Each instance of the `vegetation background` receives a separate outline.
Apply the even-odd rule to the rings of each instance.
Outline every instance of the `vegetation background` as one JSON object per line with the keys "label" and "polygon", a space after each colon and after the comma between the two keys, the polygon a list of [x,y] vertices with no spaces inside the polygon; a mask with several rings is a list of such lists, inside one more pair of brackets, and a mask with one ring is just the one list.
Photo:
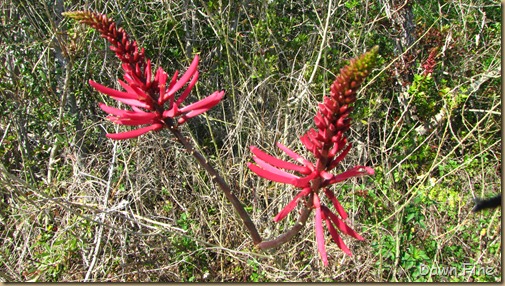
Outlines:
{"label": "vegetation background", "polygon": [[[471,213],[473,196],[488,197],[501,191],[501,7],[498,1],[311,0],[233,1],[220,0],[122,1],[1,0],[0,64],[0,168],[0,278],[4,281],[435,281],[501,281],[501,209]],[[245,167],[251,156],[248,148],[251,144],[278,155],[277,140],[301,152],[299,137],[312,125],[317,106],[341,67],[375,45],[379,45],[380,63],[359,92],[349,137],[354,146],[343,165],[343,169],[359,164],[375,167],[376,175],[347,181],[334,187],[364,242],[343,237],[355,255],[348,257],[333,243],[327,243],[330,266],[324,269],[317,253],[312,219],[294,239],[277,249],[265,252],[256,251],[236,212],[187,153],[164,130],[127,141],[110,141],[103,134],[125,129],[104,120],[105,115],[98,107],[98,102],[117,103],[93,90],[87,83],[90,78],[105,85],[119,87],[115,79],[121,76],[120,63],[95,31],[61,16],[61,12],[85,9],[105,13],[123,27],[146,51],[146,55],[168,72],[186,69],[195,53],[201,54],[200,80],[191,97],[195,100],[219,89],[226,89],[226,99],[206,115],[193,119],[182,130],[197,143],[243,201],[264,238],[276,236],[293,223],[293,218],[274,224],[272,218],[292,197],[296,190],[257,177]],[[436,64],[432,75],[425,75],[423,65],[434,47]],[[438,273],[435,269],[455,268],[458,275]],[[422,265],[433,270],[431,275],[422,275]]]}

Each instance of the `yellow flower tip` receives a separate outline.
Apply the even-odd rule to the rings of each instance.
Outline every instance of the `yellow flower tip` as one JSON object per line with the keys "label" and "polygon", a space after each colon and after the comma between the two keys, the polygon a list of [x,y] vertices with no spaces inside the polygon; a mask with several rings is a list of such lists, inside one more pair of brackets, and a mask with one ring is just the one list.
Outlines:
{"label": "yellow flower tip", "polygon": [[77,20],[82,20],[90,17],[91,13],[88,11],[66,11],[68,12],[63,12],[61,13],[63,16]]}
{"label": "yellow flower tip", "polygon": [[366,71],[374,65],[377,58],[378,53],[378,49],[379,49],[378,45],[375,45],[371,50],[363,55],[362,60],[363,67]]}

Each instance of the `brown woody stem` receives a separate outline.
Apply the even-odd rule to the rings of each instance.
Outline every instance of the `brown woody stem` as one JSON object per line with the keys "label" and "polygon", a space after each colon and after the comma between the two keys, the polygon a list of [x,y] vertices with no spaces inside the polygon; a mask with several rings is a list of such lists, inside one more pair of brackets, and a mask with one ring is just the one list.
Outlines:
{"label": "brown woody stem", "polygon": [[[268,241],[264,241],[256,246],[260,249],[267,249],[276,247],[281,245],[285,243],[290,240],[293,236],[297,234],[305,224],[313,207],[313,194],[312,192],[305,202],[305,207],[301,210],[300,215],[295,224],[291,229],[272,240]],[[321,181],[320,179],[316,180],[312,187],[313,190],[319,190]]]}
{"label": "brown woody stem", "polygon": [[182,134],[179,129],[173,126],[173,122],[166,122],[170,129],[173,134],[184,147],[197,161],[208,173],[212,179],[223,191],[226,197],[231,203],[243,221],[251,236],[255,245],[259,244],[262,240],[259,234],[255,225],[245,210],[241,202],[232,192],[229,186],[220,175],[207,161],[200,152],[197,151],[193,146]]}
{"label": "brown woody stem", "polygon": [[243,221],[251,236],[253,241],[257,248],[264,250],[280,246],[288,241],[299,232],[306,222],[312,209],[312,199],[309,199],[307,207],[303,208],[295,225],[291,229],[272,240],[267,241],[263,241],[255,225],[248,214],[245,210],[240,200],[233,194],[231,189],[218,172],[207,161],[200,152],[197,151],[193,146],[182,134],[178,128],[174,127],[174,122],[170,118],[166,120],[166,124],[177,139],[184,147],[208,173],[215,183],[217,183],[237,212]]}
{"label": "brown woody stem", "polygon": [[280,246],[290,240],[293,236],[297,234],[305,224],[307,220],[312,209],[311,207],[304,207],[301,211],[300,215],[295,225],[291,229],[272,240],[260,242],[256,247],[263,250]]}

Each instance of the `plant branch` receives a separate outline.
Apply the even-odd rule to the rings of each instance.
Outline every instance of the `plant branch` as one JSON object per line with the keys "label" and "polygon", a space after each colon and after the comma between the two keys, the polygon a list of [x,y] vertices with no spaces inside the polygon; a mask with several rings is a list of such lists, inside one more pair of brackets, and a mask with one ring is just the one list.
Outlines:
{"label": "plant branch", "polygon": [[193,146],[182,134],[178,128],[174,127],[173,122],[170,118],[165,120],[172,133],[184,147],[209,174],[213,181],[220,187],[243,221],[251,236],[256,247],[262,250],[278,247],[293,238],[302,228],[306,222],[312,209],[312,195],[308,201],[307,206],[302,209],[299,217],[295,225],[290,229],[276,238],[268,241],[263,241],[257,230],[257,228],[244,208],[241,202],[233,193],[230,187],[224,180],[217,170],[210,165],[200,152],[197,151]]}
{"label": "plant branch", "polygon": [[[257,248],[264,250],[277,247],[285,243],[290,240],[293,236],[297,234],[305,224],[310,214],[312,207],[304,207],[301,211],[300,215],[294,226],[286,232],[280,235],[276,238],[268,241],[264,241],[258,244]],[[312,200],[309,201],[312,202]]]}
{"label": "plant branch", "polygon": [[235,209],[243,221],[251,236],[255,245],[259,244],[262,240],[259,234],[255,225],[252,221],[250,217],[245,210],[240,200],[233,194],[231,189],[218,172],[207,161],[200,152],[197,151],[192,145],[173,124],[172,120],[169,118],[165,120],[167,125],[173,134],[177,139],[184,147],[197,161],[209,174],[212,180],[219,186]]}

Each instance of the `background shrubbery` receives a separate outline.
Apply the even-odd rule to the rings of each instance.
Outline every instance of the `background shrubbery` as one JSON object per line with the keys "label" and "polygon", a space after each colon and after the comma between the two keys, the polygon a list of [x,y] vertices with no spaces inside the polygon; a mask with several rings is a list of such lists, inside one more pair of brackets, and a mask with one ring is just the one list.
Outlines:
{"label": "background shrubbery", "polygon": [[[1,1],[0,64],[0,153],[1,157],[0,188],[0,278],[6,281],[279,281],[501,281],[501,209],[471,214],[473,196],[490,196],[501,191],[501,6],[496,2],[479,0],[465,1],[339,1],[94,1],[94,5],[71,1],[9,1]],[[295,190],[256,177],[245,167],[250,158],[248,146],[255,145],[277,156],[276,140],[301,151],[299,138],[312,124],[317,106],[341,67],[373,46],[380,46],[381,63],[367,80],[357,99],[350,139],[354,146],[343,166],[362,164],[375,167],[376,175],[348,181],[334,187],[364,242],[344,238],[355,256],[349,258],[333,244],[327,244],[330,267],[323,268],[316,251],[312,219],[296,238],[278,249],[262,253],[256,249],[230,204],[166,130],[119,143],[105,138],[105,132],[123,128],[105,121],[97,102],[114,102],[92,90],[87,82],[90,78],[107,86],[116,86],[121,64],[96,32],[60,16],[62,11],[86,9],[106,13],[146,49],[146,55],[168,72],[186,69],[195,53],[201,54],[200,80],[191,96],[195,100],[219,89],[226,89],[226,99],[207,114],[191,120],[184,131],[223,174],[267,239],[281,233],[294,220],[273,224],[272,217],[291,199]],[[496,269],[493,275],[475,274],[423,276],[419,267],[456,267],[461,274],[465,263]],[[433,74],[426,76],[422,67],[433,48],[437,49]]]}

